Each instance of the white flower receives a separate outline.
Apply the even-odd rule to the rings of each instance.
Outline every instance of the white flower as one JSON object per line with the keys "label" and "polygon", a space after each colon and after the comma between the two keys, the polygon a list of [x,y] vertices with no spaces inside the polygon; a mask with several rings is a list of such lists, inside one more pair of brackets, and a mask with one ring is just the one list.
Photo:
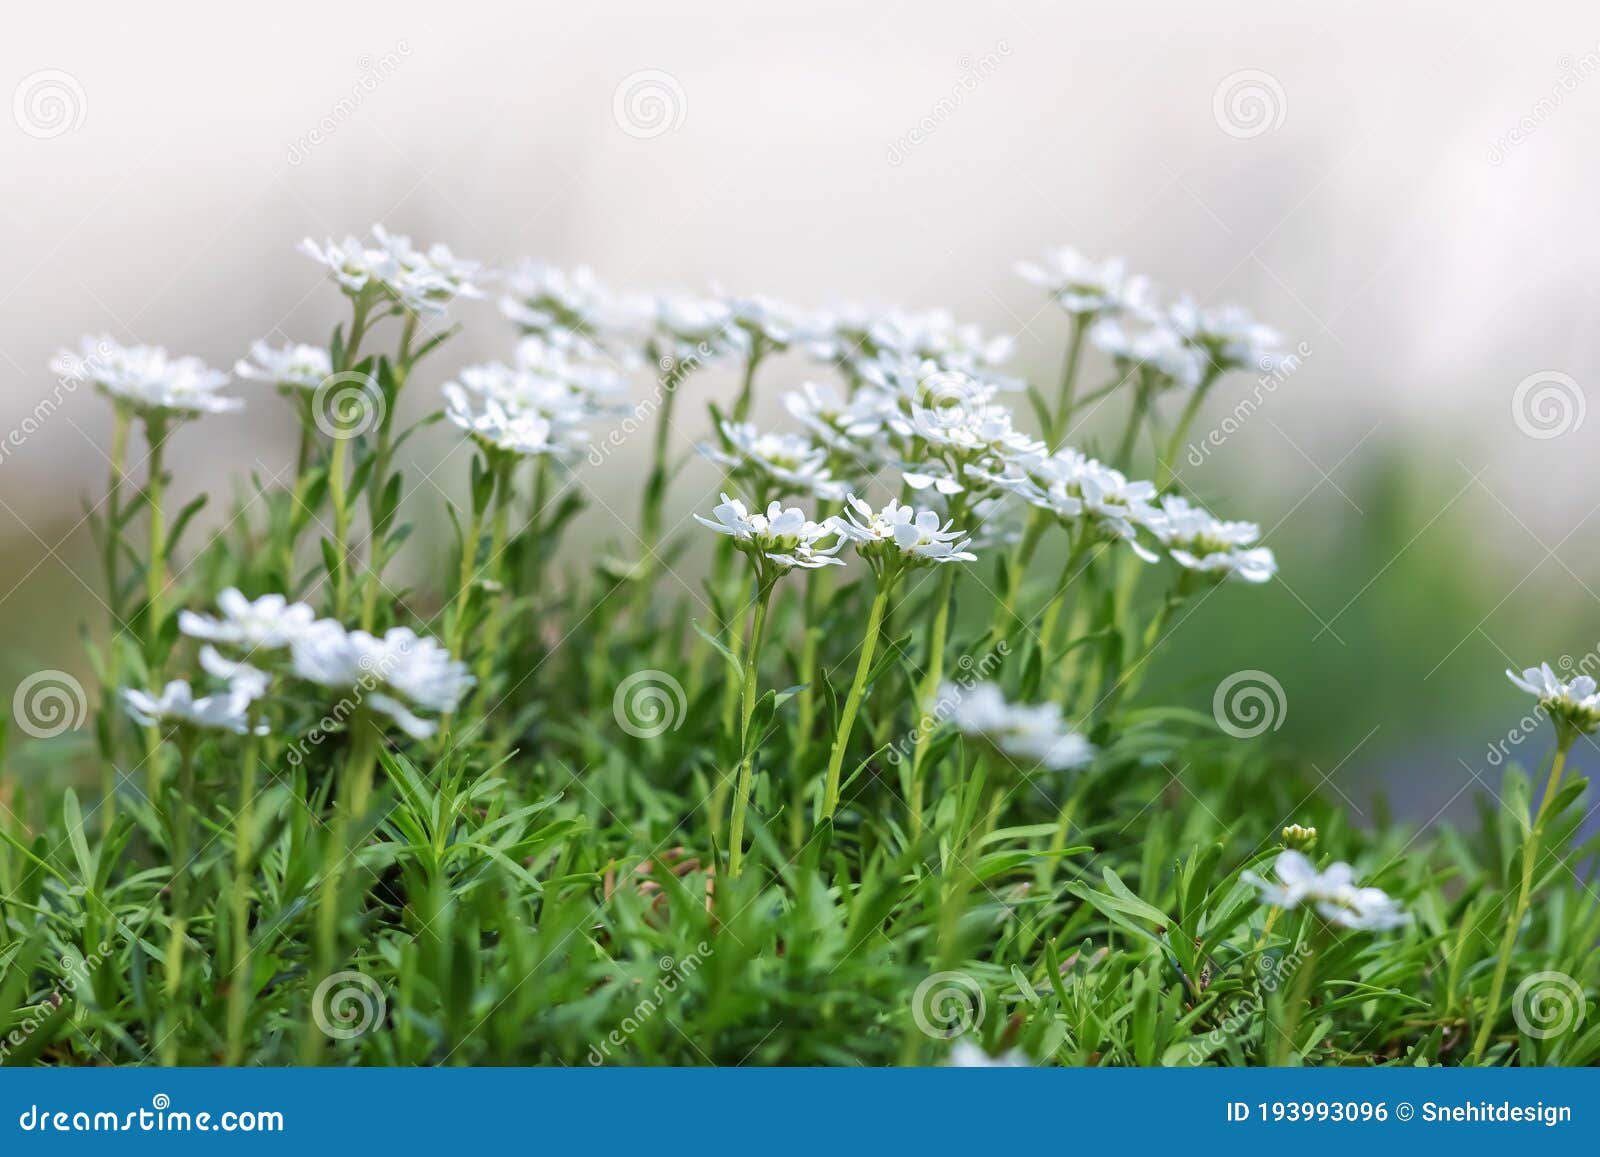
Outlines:
{"label": "white flower", "polygon": [[430,737],[437,728],[433,721],[419,717],[415,710],[444,713],[453,712],[474,681],[465,664],[451,659],[448,652],[434,640],[418,636],[408,628],[392,628],[380,638],[361,630],[350,631],[332,620],[322,620],[295,641],[292,650],[293,671],[302,678],[326,688],[362,693],[364,704],[393,720],[407,735],[419,739]]}
{"label": "white flower", "polygon": [[977,325],[959,324],[944,310],[913,311],[899,308],[877,309],[849,304],[816,315],[817,337],[808,345],[812,354],[821,360],[840,363],[853,369],[884,356],[935,361],[940,367],[976,373],[1004,364],[1010,357],[1015,343],[1009,335],[985,336]]}
{"label": "white flower", "polygon": [[1279,882],[1274,884],[1249,871],[1241,873],[1241,880],[1259,889],[1263,901],[1280,908],[1292,909],[1309,902],[1329,922],[1351,929],[1378,931],[1402,926],[1410,922],[1410,916],[1399,908],[1398,903],[1379,888],[1355,886],[1353,868],[1347,863],[1334,863],[1319,874],[1308,858],[1299,851],[1290,849],[1280,852],[1274,864]]}
{"label": "white flower", "polygon": [[248,599],[236,588],[228,588],[216,597],[221,617],[205,616],[186,610],[179,613],[179,630],[187,636],[248,651],[259,649],[276,650],[288,647],[312,626],[316,616],[311,607],[303,603],[290,603],[282,594],[267,594],[253,601]]}
{"label": "white flower", "polygon": [[[249,728],[249,709],[254,697],[247,693],[248,685],[236,685],[226,693],[196,698],[187,680],[172,680],[157,697],[139,689],[123,689],[125,709],[135,721],[144,726],[174,725],[244,734]],[[257,727],[257,734],[264,734],[268,728],[263,724]]]}
{"label": "white flower", "polygon": [[455,383],[448,383],[442,388],[447,400],[446,415],[451,422],[468,433],[485,449],[526,457],[547,455],[559,458],[570,458],[588,442],[587,433],[577,424],[585,415],[580,411],[553,418],[503,401],[496,397],[473,393]]}
{"label": "white flower", "polygon": [[1150,563],[1158,557],[1138,540],[1138,529],[1152,526],[1160,515],[1152,504],[1156,494],[1155,484],[1144,480],[1130,481],[1119,471],[1068,447],[1049,455],[1031,455],[1013,459],[1017,476],[996,478],[997,483],[1067,524],[1086,523],[1098,537],[1125,542],[1139,557]]}
{"label": "white flower", "polygon": [[967,550],[971,540],[932,510],[917,510],[893,500],[879,511],[852,494],[848,499],[851,509],[833,522],[841,536],[854,544],[859,554],[873,562],[891,557],[909,565],[929,565],[960,561],[975,562],[977,556]]}
{"label": "white flower", "polygon": [[732,352],[744,353],[750,348],[750,333],[738,325],[730,307],[718,299],[680,292],[664,292],[655,297],[655,317],[658,335],[666,347],[664,352],[677,362],[690,364]]}
{"label": "white flower", "polygon": [[824,332],[825,320],[779,300],[759,295],[747,297],[725,295],[713,287],[730,312],[733,322],[746,332],[753,342],[771,349],[782,350],[793,344],[814,341]]}
{"label": "white flower", "polygon": [[104,335],[83,337],[78,353],[63,350],[51,362],[51,371],[65,378],[89,383],[114,400],[128,404],[142,413],[166,413],[180,418],[236,410],[244,404],[241,400],[218,395],[216,391],[230,380],[229,375],[209,367],[196,357],[171,357],[164,348],[151,346],[123,346]]}
{"label": "white flower", "polygon": [[407,237],[388,234],[381,225],[374,225],[371,232],[376,245],[368,246],[350,236],[340,243],[329,240],[322,246],[308,238],[299,245],[302,252],[329,268],[331,277],[351,296],[358,296],[374,286],[410,313],[430,317],[439,315],[458,297],[474,298],[483,296],[475,281],[480,275],[480,263],[459,259],[445,246],[437,243],[424,252],[416,249]]}
{"label": "white flower", "polygon": [[1147,328],[1131,331],[1116,321],[1106,320],[1097,323],[1091,332],[1092,341],[1115,360],[1125,373],[1140,370],[1154,371],[1180,390],[1193,390],[1206,376],[1207,357],[1174,328],[1158,322]]}
{"label": "white flower", "polygon": [[964,1038],[954,1043],[946,1063],[946,1067],[982,1068],[986,1067],[1005,1068],[1009,1067],[1018,1068],[1033,1067],[1027,1055],[1017,1048],[992,1056],[979,1045]]}
{"label": "white flower", "polygon": [[798,390],[785,393],[784,403],[790,414],[830,447],[870,461],[880,456],[872,441],[882,432],[890,415],[895,412],[895,402],[881,391],[870,387],[861,387],[846,401],[832,385],[806,382]]}
{"label": "white flower", "polygon": [[574,394],[592,398],[623,393],[627,384],[617,369],[552,336],[535,334],[522,339],[515,348],[516,369],[539,381],[558,383]]}
{"label": "white flower", "polygon": [[1178,495],[1168,495],[1162,501],[1160,513],[1151,523],[1153,529],[1174,560],[1186,569],[1218,578],[1235,579],[1255,583],[1266,582],[1277,572],[1277,565],[1272,551],[1268,548],[1251,546],[1261,535],[1255,523],[1219,520]]}
{"label": "white flower", "polygon": [[234,373],[241,379],[260,381],[287,388],[314,390],[333,372],[328,350],[307,344],[290,344],[280,348],[272,347],[262,340],[252,344],[249,359],[241,359],[235,364]]}
{"label": "white flower", "polygon": [[1142,311],[1148,308],[1150,285],[1145,277],[1128,274],[1122,258],[1112,258],[1096,263],[1069,246],[1047,252],[1039,263],[1019,262],[1015,268],[1020,276],[1049,293],[1067,312],[1075,315],[1109,317],[1124,313]]}
{"label": "white flower", "polygon": [[1229,305],[1212,310],[1203,310],[1190,299],[1185,298],[1171,306],[1167,315],[1168,324],[1175,333],[1201,353],[1208,365],[1220,372],[1242,368],[1271,373],[1283,364],[1280,335],[1273,329],[1257,322],[1241,306]]}
{"label": "white flower", "polygon": [[[815,569],[829,565],[842,565],[842,561],[835,556],[844,543],[835,525],[811,521],[799,507],[784,507],[777,501],[771,502],[765,514],[749,512],[742,502],[723,493],[722,502],[713,509],[714,520],[695,515],[698,521],[717,532],[731,537],[739,548],[758,560],[763,559],[777,565],[780,573],[794,568]],[[821,544],[828,538],[836,539],[829,547]]]}
{"label": "white flower", "polygon": [[542,260],[528,259],[504,278],[509,292],[501,300],[502,313],[529,332],[564,341],[567,335],[578,335],[604,345],[636,342],[649,332],[655,321],[655,303],[643,294],[621,295],[608,288],[586,266],[567,270]]}
{"label": "white flower", "polygon": [[1034,762],[1052,770],[1070,770],[1087,765],[1096,756],[1096,749],[1083,736],[1069,728],[1057,703],[1045,703],[1029,706],[1008,703],[997,684],[982,682],[969,687],[947,682],[940,690],[936,711],[947,711],[952,725],[963,734],[984,741],[1003,753]]}
{"label": "white flower", "polygon": [[724,420],[719,423],[722,445],[706,444],[699,447],[704,456],[729,468],[730,473],[752,484],[762,493],[774,492],[780,497],[807,495],[834,501],[843,498],[848,489],[844,483],[834,479],[828,465],[828,451],[800,435],[780,433],[760,433],[753,424]]}
{"label": "white flower", "polygon": [[1585,734],[1593,733],[1600,725],[1600,693],[1595,680],[1587,675],[1580,675],[1567,682],[1560,680],[1547,662],[1538,667],[1525,669],[1520,678],[1510,669],[1505,673],[1514,685],[1537,697],[1539,706],[1547,712],[1559,728],[1568,727]]}

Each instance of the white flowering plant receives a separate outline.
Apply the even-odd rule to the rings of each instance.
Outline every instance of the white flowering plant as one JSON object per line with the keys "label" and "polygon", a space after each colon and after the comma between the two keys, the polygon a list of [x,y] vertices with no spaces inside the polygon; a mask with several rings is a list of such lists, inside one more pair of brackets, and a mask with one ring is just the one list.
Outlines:
{"label": "white flowering plant", "polygon": [[[1226,674],[1242,665],[1230,652],[1183,655],[1190,615],[1246,613],[1278,577],[1271,529],[1210,513],[1236,504],[1186,486],[1173,455],[1219,382],[1278,363],[1278,336],[1239,308],[1160,300],[1148,278],[1064,248],[1019,267],[1063,329],[1060,377],[1034,384],[1010,365],[1015,343],[935,309],[797,306],[766,296],[615,289],[596,273],[531,259],[501,273],[375,227],[365,240],[305,244],[350,311],[325,344],[252,341],[230,376],[164,350],[89,337],[52,366],[110,401],[109,488],[94,517],[107,618],[88,633],[98,690],[93,737],[11,735],[0,806],[0,1061],[51,1064],[938,1064],[943,1066],[1600,1063],[1600,1027],[1585,1020],[1600,979],[1600,902],[1563,863],[1581,858],[1578,762],[1600,723],[1595,680],[1545,665],[1510,675],[1556,746],[1537,804],[1523,772],[1507,775],[1504,817],[1443,838],[1358,816],[1313,768],[1194,704],[1175,655]],[[170,509],[165,449],[197,427],[276,404],[297,416],[299,449],[277,478],[261,478],[193,544],[204,498]],[[1571,981],[1571,1032],[1529,1025],[1524,978],[1557,972]],[[330,1031],[327,985],[356,972],[381,996],[362,1032]],[[506,340],[503,359],[436,370],[423,360],[480,320]],[[973,1002],[955,1027],[931,1023],[930,985],[956,977]],[[55,962],[95,960],[63,994]],[[492,298],[512,325],[468,312]],[[617,486],[642,477],[636,509]]]}

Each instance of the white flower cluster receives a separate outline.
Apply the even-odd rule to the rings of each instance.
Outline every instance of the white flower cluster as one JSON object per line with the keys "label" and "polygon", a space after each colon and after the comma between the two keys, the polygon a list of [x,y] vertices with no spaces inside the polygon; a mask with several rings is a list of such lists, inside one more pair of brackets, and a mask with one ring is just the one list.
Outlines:
{"label": "white flower cluster", "polygon": [[116,402],[124,404],[145,415],[167,415],[179,418],[237,410],[244,402],[216,393],[230,378],[228,374],[211,368],[196,357],[172,357],[164,348],[144,345],[123,346],[106,335],[82,337],[78,351],[61,350],[50,364],[51,371],[65,379],[86,382]]}
{"label": "white flower cluster", "polygon": [[938,709],[947,712],[951,723],[960,733],[990,745],[1001,753],[1053,770],[1072,770],[1088,765],[1097,753],[1094,745],[1067,725],[1059,704],[1046,702],[1030,706],[1008,703],[998,685],[987,682],[966,686],[948,683],[939,690]]}
{"label": "white flower cluster", "polygon": [[333,373],[329,352],[321,347],[295,343],[276,348],[261,340],[251,345],[249,357],[236,362],[234,373],[242,379],[262,382],[291,390],[315,390]]}
{"label": "white flower cluster", "polygon": [[861,499],[851,494],[845,516],[832,519],[832,524],[842,537],[854,544],[858,553],[880,572],[891,562],[898,567],[915,567],[953,562],[975,562],[977,556],[965,548],[971,544],[964,532],[952,528],[952,523],[930,510],[918,510],[893,500],[877,511]]}
{"label": "white flower cluster", "polygon": [[1011,359],[1015,340],[1008,335],[985,336],[977,325],[959,323],[945,310],[876,309],[849,303],[816,316],[814,337],[807,345],[814,358],[841,366],[853,373],[878,359],[930,361],[945,369],[977,374],[991,372]]}
{"label": "white flower cluster", "polygon": [[1234,304],[1207,311],[1186,297],[1164,308],[1156,300],[1148,279],[1128,273],[1125,262],[1118,257],[1095,263],[1070,247],[1049,252],[1041,261],[1018,263],[1017,272],[1026,280],[1044,290],[1070,314],[1094,325],[1090,332],[1095,345],[1113,358],[1126,375],[1144,374],[1163,387],[1190,391],[1226,372],[1239,369],[1273,372],[1283,363],[1280,336]]}
{"label": "white flower cluster", "polygon": [[748,484],[760,494],[781,498],[806,496],[835,501],[843,498],[847,490],[846,484],[834,478],[828,465],[829,451],[803,435],[784,433],[761,433],[753,424],[723,420],[717,425],[721,443],[701,445],[700,450],[705,457],[726,467],[732,479]]}
{"label": "white flower cluster", "polygon": [[539,335],[554,343],[573,345],[578,353],[594,358],[601,349],[616,353],[628,350],[649,333],[655,322],[655,302],[641,294],[626,295],[613,292],[586,266],[568,271],[544,260],[530,259],[520,264],[504,279],[508,291],[501,299],[502,312],[527,333]]}
{"label": "white flower cluster", "polygon": [[522,457],[549,456],[569,460],[589,442],[589,423],[614,409],[611,397],[623,389],[622,377],[608,366],[576,357],[572,351],[532,335],[518,344],[516,366],[492,363],[464,368],[444,389],[447,418],[487,450]]}
{"label": "white flower cluster", "polygon": [[125,692],[129,713],[142,724],[171,723],[243,733],[276,678],[290,677],[330,690],[353,693],[357,704],[387,718],[410,737],[421,739],[433,735],[438,724],[425,715],[452,713],[474,681],[463,663],[451,659],[443,647],[407,628],[393,628],[380,637],[317,617],[311,607],[272,593],[252,601],[233,588],[219,594],[217,616],[182,611],[179,617],[179,631],[204,643],[199,661],[211,676],[229,681],[228,691],[195,699],[187,681],[173,681],[158,698],[137,690]]}
{"label": "white flower cluster", "polygon": [[1146,277],[1128,274],[1125,260],[1114,257],[1097,263],[1070,246],[1049,251],[1037,262],[1019,262],[1015,267],[1018,274],[1032,284],[1044,290],[1070,314],[1088,318],[1109,318],[1147,310],[1152,289]]}
{"label": "white flower cluster", "polygon": [[1347,863],[1335,863],[1319,873],[1305,855],[1296,850],[1286,849],[1276,859],[1275,868],[1279,883],[1274,884],[1249,871],[1241,873],[1241,880],[1258,888],[1263,902],[1289,910],[1308,902],[1329,922],[1349,929],[1379,931],[1399,927],[1410,922],[1410,918],[1386,892],[1374,887],[1359,887],[1354,883],[1354,869]]}
{"label": "white flower cluster", "polygon": [[321,245],[308,238],[301,243],[301,251],[328,268],[330,276],[350,297],[359,298],[370,292],[380,293],[408,313],[427,318],[441,315],[457,297],[476,298],[484,296],[477,283],[482,275],[479,263],[457,258],[448,247],[438,243],[423,251],[416,249],[408,237],[390,234],[380,225],[372,226],[373,245],[348,236],[341,244],[330,239]]}
{"label": "white flower cluster", "polygon": [[1130,481],[1120,472],[1069,447],[1049,455],[1030,455],[1016,460],[1016,475],[1002,478],[1001,484],[1034,506],[1048,512],[1065,524],[1086,527],[1093,538],[1124,541],[1145,561],[1156,561],[1157,556],[1139,541],[1139,528],[1151,529],[1160,515],[1154,504],[1157,488],[1149,481]]}
{"label": "white flower cluster", "polygon": [[1600,692],[1594,679],[1587,675],[1578,675],[1569,682],[1559,679],[1547,662],[1538,667],[1525,669],[1520,676],[1508,669],[1507,676],[1514,685],[1536,697],[1539,705],[1560,728],[1568,728],[1580,734],[1590,734],[1600,727]]}
{"label": "white flower cluster", "polygon": [[1232,579],[1254,583],[1266,582],[1277,572],[1276,560],[1270,548],[1252,546],[1261,536],[1256,523],[1220,520],[1178,495],[1169,495],[1162,499],[1161,509],[1150,525],[1175,562],[1187,569],[1217,579]]}
{"label": "white flower cluster", "polygon": [[764,513],[751,513],[742,502],[723,493],[721,503],[714,508],[712,520],[696,514],[695,518],[704,525],[731,538],[739,549],[750,555],[765,576],[771,577],[796,568],[813,569],[843,563],[836,556],[844,543],[832,521],[819,523],[812,520],[798,507],[786,507],[774,500]]}

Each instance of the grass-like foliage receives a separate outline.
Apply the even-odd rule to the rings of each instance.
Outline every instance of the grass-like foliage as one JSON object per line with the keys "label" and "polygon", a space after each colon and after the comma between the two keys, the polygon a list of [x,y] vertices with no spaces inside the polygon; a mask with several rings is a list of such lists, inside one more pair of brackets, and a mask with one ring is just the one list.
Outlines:
{"label": "grass-like foliage", "polygon": [[[1241,311],[1157,304],[1144,280],[1064,250],[1021,270],[1060,310],[1064,359],[1060,379],[1035,387],[1006,374],[1009,345],[933,312],[796,310],[766,299],[627,294],[535,262],[497,280],[520,340],[513,360],[428,380],[451,315],[492,282],[476,265],[375,230],[372,240],[308,245],[352,310],[326,347],[257,345],[235,374],[279,393],[302,423],[295,468],[249,484],[201,545],[194,504],[168,502],[167,447],[241,405],[199,361],[92,337],[55,365],[63,386],[91,385],[115,410],[109,483],[91,505],[108,620],[86,630],[97,688],[46,670],[17,690],[0,793],[0,1058],[10,1064],[1593,1064],[1600,1055],[1597,899],[1582,875],[1578,764],[1600,717],[1593,681],[1536,668],[1516,680],[1538,700],[1526,725],[1555,737],[1554,765],[1509,775],[1473,830],[1350,823],[1337,790],[1270,743],[1282,688],[1222,651],[1193,704],[1150,693],[1190,614],[1244,614],[1279,565],[1254,524],[1213,518],[1181,484],[1178,460],[1227,374],[1290,376],[1299,360]],[[403,468],[401,406],[431,395],[458,443],[444,460]],[[454,557],[422,557],[405,519],[446,508]],[[584,476],[644,476],[637,512],[598,501]],[[715,493],[692,495],[680,472],[698,440],[723,477]],[[777,379],[808,365],[811,380],[782,396],[785,431],[760,432],[751,417],[779,413]],[[733,371],[738,393],[710,401],[713,362]]]}

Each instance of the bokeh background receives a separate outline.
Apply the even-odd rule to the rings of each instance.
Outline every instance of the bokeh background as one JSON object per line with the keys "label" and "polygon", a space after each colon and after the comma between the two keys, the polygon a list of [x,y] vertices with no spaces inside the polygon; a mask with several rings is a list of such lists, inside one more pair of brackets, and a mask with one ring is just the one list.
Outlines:
{"label": "bokeh background", "polygon": [[[1285,687],[1281,739],[1297,744],[1364,815],[1381,783],[1401,813],[1425,822],[1499,780],[1488,751],[1527,711],[1500,671],[1561,655],[1577,666],[1598,646],[1595,451],[1600,414],[1585,414],[1595,376],[1600,18],[1591,4],[1255,3],[1100,5],[1035,2],[764,5],[283,3],[245,11],[212,4],[31,6],[13,13],[0,48],[0,90],[14,96],[0,133],[0,428],[18,432],[52,388],[48,358],[86,331],[161,345],[228,367],[256,337],[324,341],[344,305],[294,242],[363,231],[374,221],[502,268],[524,254],[589,265],[620,286],[723,286],[820,305],[841,297],[935,307],[1019,338],[1018,370],[1050,381],[1060,360],[1065,321],[1011,271],[1014,260],[1069,242],[1094,255],[1122,254],[1170,293],[1244,304],[1309,351],[1301,367],[1182,477],[1223,514],[1259,520],[1282,563],[1281,582],[1212,599],[1175,637],[1159,677],[1203,705],[1221,673],[1257,667]],[[0,692],[40,667],[83,669],[80,625],[101,619],[84,511],[103,488],[109,415],[101,399],[78,392],[0,458]],[[247,412],[186,427],[171,451],[179,497],[210,490],[216,518],[250,469],[272,472],[290,459],[294,425],[275,395],[240,384]],[[456,314],[467,327],[409,391],[420,416],[453,366],[509,354],[511,331],[487,302]],[[570,548],[595,550],[636,507],[637,455],[579,474],[594,500]],[[410,448],[437,488],[458,489],[467,461],[438,430]],[[411,498],[421,532],[406,565],[430,568],[443,497],[426,485]],[[618,108],[643,75],[666,108],[645,134]],[[1223,384],[1196,432],[1215,426],[1257,383],[1238,375]],[[777,392],[808,373],[793,360],[767,371],[763,416],[778,421]],[[712,476],[690,472],[675,491],[680,510],[703,498]],[[714,398],[733,384],[716,372],[696,386]]]}

